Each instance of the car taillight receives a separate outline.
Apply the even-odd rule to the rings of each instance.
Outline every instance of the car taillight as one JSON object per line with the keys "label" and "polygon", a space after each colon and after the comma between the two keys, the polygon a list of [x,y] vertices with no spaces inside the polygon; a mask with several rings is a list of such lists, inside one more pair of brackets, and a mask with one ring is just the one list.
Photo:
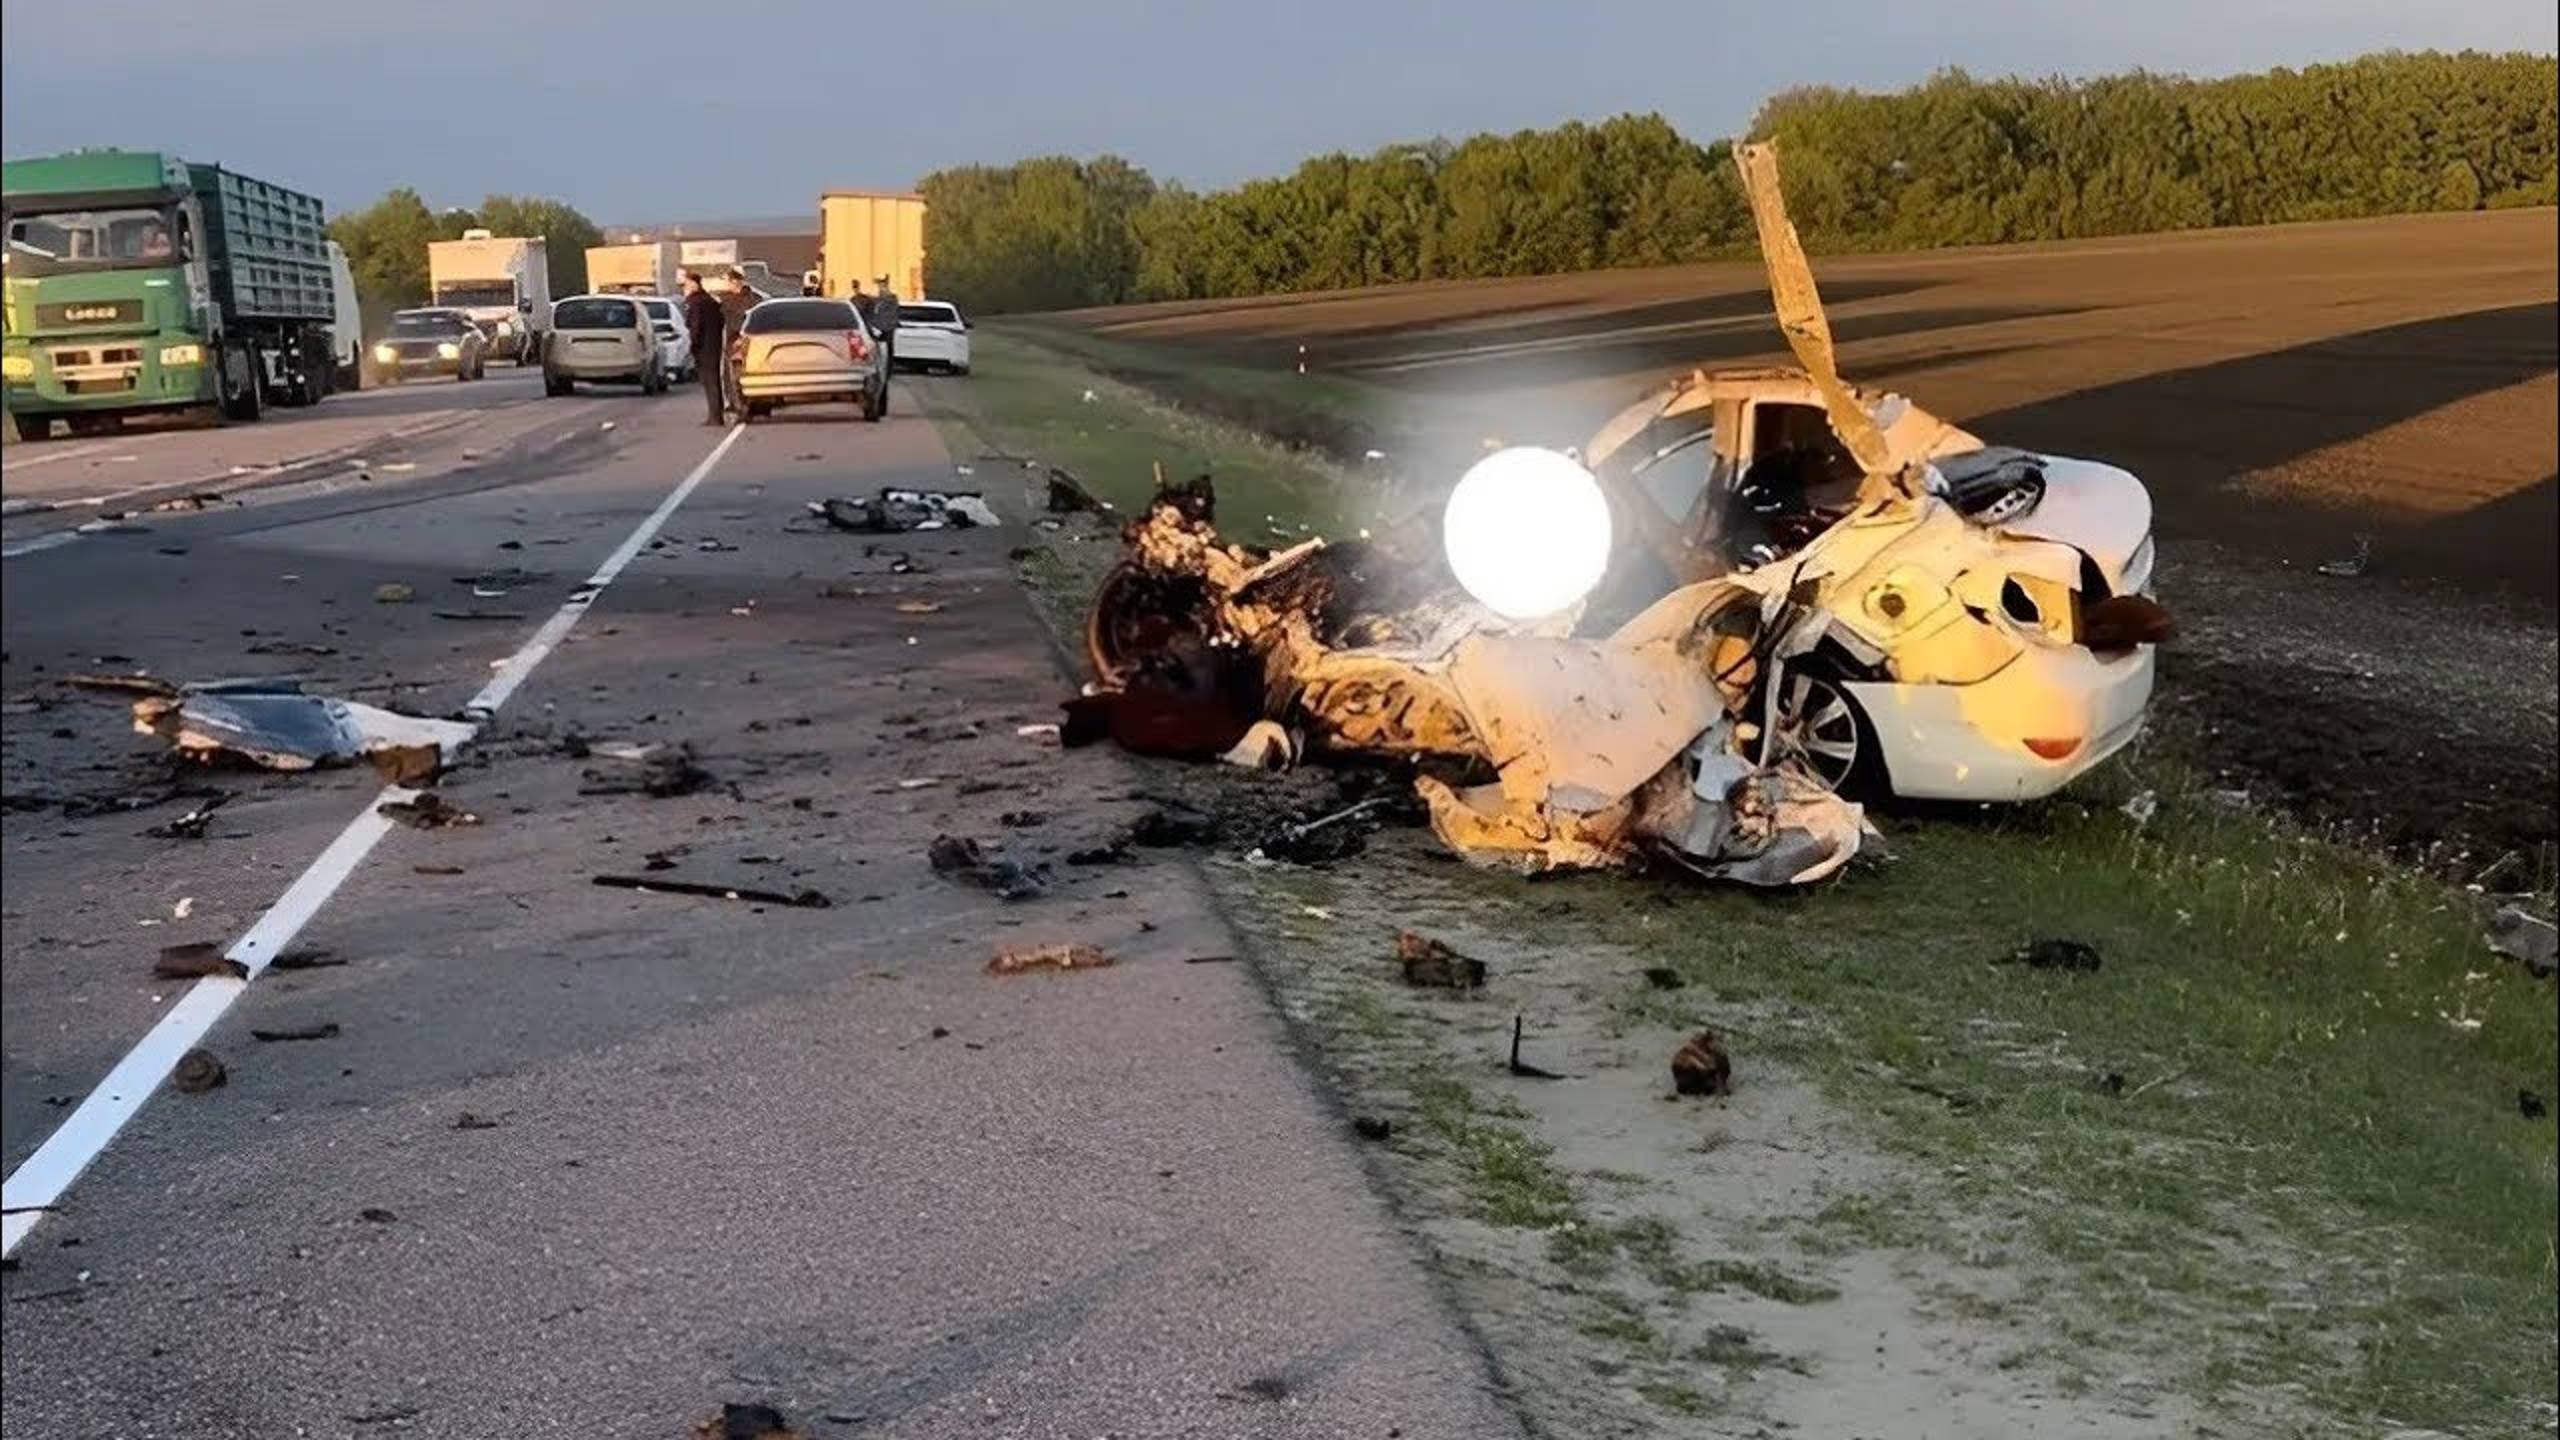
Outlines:
{"label": "car taillight", "polygon": [[859,331],[848,331],[847,336],[847,348],[849,357],[856,362],[866,361],[869,357],[870,349],[867,337]]}

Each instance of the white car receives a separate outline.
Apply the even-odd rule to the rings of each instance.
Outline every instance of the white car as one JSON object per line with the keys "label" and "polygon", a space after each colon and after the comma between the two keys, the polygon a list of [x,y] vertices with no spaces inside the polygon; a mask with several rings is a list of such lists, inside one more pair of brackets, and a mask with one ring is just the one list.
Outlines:
{"label": "white car", "polygon": [[691,337],[680,301],[666,296],[643,295],[634,297],[646,312],[657,340],[664,372],[678,383],[689,383],[696,378]]}
{"label": "white car", "polygon": [[2149,493],[2133,475],[2104,463],[1993,447],[1898,396],[1858,394],[1894,452],[1927,477],[1927,492],[1908,496],[1861,470],[1830,428],[1819,389],[1801,370],[1696,371],[1625,410],[1584,447],[1627,545],[1610,578],[1623,599],[1641,605],[1670,588],[1717,581],[1754,595],[1764,629],[1787,632],[1763,647],[1782,672],[1764,719],[1763,759],[1794,758],[1825,786],[1929,799],[2016,801],[2046,796],[2116,753],[2139,732],[2153,684],[2155,645],[2167,619],[2149,599],[2155,555]]}
{"label": "white car", "polygon": [[924,369],[966,375],[971,369],[970,323],[948,302],[918,300],[900,302],[894,345],[896,364],[901,369]]}

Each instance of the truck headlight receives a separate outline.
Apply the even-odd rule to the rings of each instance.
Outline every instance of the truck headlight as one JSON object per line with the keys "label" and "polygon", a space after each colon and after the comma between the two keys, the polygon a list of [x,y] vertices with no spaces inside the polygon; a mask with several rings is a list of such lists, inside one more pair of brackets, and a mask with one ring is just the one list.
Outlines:
{"label": "truck headlight", "polygon": [[31,379],[35,372],[35,363],[31,355],[9,355],[0,358],[0,374],[11,380]]}
{"label": "truck headlight", "polygon": [[440,342],[437,347],[437,355],[443,359],[458,359],[461,352],[458,344],[453,342]]}
{"label": "truck headlight", "polygon": [[373,356],[379,362],[388,364],[396,362],[398,358],[398,352],[392,344],[379,344],[373,348]]}
{"label": "truck headlight", "polygon": [[163,346],[158,352],[159,363],[165,367],[197,365],[203,363],[204,353],[201,344],[185,343]]}

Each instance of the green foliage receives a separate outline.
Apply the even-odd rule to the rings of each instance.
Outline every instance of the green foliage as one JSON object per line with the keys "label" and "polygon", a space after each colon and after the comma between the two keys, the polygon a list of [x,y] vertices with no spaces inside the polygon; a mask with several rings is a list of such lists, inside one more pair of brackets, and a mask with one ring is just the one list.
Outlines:
{"label": "green foliage", "polygon": [[[2346,63],[2204,81],[2140,72],[2088,80],[1978,79],[1954,69],[1890,95],[1815,86],[1780,92],[1765,103],[1750,133],[1779,142],[1794,219],[1812,246],[1834,250],[1923,248],[2448,209],[2550,204],[2560,189],[2559,88],[2550,56],[2378,53]],[[925,178],[930,288],[986,313],[1345,288],[1410,280],[1507,276],[1677,262],[1749,251],[1752,229],[1723,141],[1701,147],[1656,115],[1623,115],[1601,123],[1315,156],[1291,174],[1206,193],[1156,183],[1123,160],[1053,157],[944,171]]]}
{"label": "green foliage", "polygon": [[428,292],[427,244],[436,240],[459,238],[466,229],[482,226],[501,236],[541,236],[547,239],[547,267],[554,296],[577,294],[585,289],[585,249],[602,243],[601,231],[577,209],[557,200],[499,195],[488,196],[478,210],[431,211],[415,189],[403,186],[394,189],[368,208],[340,216],[330,224],[330,234],[346,251],[365,314],[373,316],[425,302]]}

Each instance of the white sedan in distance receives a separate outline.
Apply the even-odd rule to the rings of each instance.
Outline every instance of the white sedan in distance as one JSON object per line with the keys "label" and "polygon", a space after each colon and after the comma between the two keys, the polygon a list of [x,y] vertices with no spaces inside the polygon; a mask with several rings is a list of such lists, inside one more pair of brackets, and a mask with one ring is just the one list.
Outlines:
{"label": "white sedan in distance", "polygon": [[966,375],[971,369],[970,324],[952,303],[926,300],[900,302],[894,346],[896,364],[900,367]]}

